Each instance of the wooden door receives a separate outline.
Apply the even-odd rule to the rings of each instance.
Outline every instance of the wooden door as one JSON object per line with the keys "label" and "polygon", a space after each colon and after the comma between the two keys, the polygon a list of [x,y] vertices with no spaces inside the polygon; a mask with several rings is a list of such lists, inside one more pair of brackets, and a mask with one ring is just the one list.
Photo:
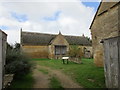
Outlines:
{"label": "wooden door", "polygon": [[120,82],[119,84],[120,80],[119,82],[120,76],[120,72],[119,74],[120,70],[120,60],[119,56],[120,58],[119,54],[120,56],[119,52],[120,46],[119,48],[120,44],[119,39],[120,37],[114,37],[116,38],[112,38],[104,40],[103,47],[104,45],[104,68],[105,72],[106,84],[107,88],[118,88],[119,87],[120,89]]}

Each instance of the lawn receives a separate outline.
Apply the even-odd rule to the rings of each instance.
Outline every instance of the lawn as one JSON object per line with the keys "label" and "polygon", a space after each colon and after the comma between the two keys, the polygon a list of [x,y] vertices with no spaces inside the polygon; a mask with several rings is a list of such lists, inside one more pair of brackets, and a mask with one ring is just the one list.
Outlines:
{"label": "lawn", "polygon": [[19,79],[14,79],[12,82],[10,87],[8,88],[19,88],[17,89],[21,88],[25,89],[23,88],[33,88],[34,80],[32,74],[33,73],[28,73],[30,74],[27,74],[24,76],[23,77],[21,76],[23,78]]}
{"label": "lawn", "polygon": [[79,84],[85,88],[105,88],[105,84],[104,69],[101,67],[96,67],[93,62],[93,59],[82,59],[83,64],[82,62],[82,64],[78,64],[71,62],[68,63],[70,64],[62,64],[62,61],[61,60],[57,60],[43,59],[32,59],[33,61],[37,61],[37,64],[44,66],[45,66],[49,67],[53,69],[57,69],[62,71],[68,75],[74,80],[79,83]]}

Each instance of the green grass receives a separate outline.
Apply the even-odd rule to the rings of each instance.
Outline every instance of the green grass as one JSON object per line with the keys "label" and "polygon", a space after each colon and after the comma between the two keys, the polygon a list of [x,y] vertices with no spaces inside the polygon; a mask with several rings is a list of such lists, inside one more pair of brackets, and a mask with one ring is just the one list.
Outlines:
{"label": "green grass", "polygon": [[39,71],[45,74],[48,74],[49,73],[47,69],[39,69]]}
{"label": "green grass", "polygon": [[32,59],[32,61],[36,61],[43,60],[51,60],[49,59],[41,58],[43,59],[35,58],[37,59]]}
{"label": "green grass", "polygon": [[62,64],[62,60],[51,60],[47,59],[43,60],[39,59],[35,60],[34,58],[34,61],[37,61],[37,64],[49,67],[53,69],[56,69],[61,70],[68,75],[71,76],[72,79],[76,80],[76,82],[77,82],[82,86],[85,88],[105,88],[105,82],[104,73],[104,69],[101,67],[96,67],[93,62],[93,59],[82,59],[83,64],[78,64],[71,62],[68,63],[70,64]]}
{"label": "green grass", "polygon": [[63,88],[61,85],[61,84],[57,79],[56,77],[51,77],[50,80],[50,86],[48,87],[53,88]]}
{"label": "green grass", "polygon": [[19,79],[14,79],[11,84],[10,88],[33,88],[34,80],[32,76],[32,73],[30,73],[24,76],[20,76],[23,78]]}

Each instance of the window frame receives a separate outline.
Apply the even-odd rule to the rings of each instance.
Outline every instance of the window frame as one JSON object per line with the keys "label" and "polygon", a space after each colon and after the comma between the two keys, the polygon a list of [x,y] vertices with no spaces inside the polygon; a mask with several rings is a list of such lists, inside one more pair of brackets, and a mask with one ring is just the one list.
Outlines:
{"label": "window frame", "polygon": [[54,46],[55,50],[55,55],[66,55],[67,50],[67,46],[65,45],[56,45]]}

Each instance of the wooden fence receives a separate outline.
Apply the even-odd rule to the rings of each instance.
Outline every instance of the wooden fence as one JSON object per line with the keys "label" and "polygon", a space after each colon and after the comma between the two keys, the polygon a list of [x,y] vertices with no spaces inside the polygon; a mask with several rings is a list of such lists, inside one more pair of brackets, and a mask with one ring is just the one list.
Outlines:
{"label": "wooden fence", "polygon": [[3,88],[3,83],[4,69],[5,62],[6,52],[6,39],[7,35],[2,31],[0,29],[0,90]]}
{"label": "wooden fence", "polygon": [[104,52],[104,66],[105,74],[106,84],[107,88],[119,88],[119,90],[120,90],[120,36],[118,37],[117,37],[106,39],[103,40]]}

